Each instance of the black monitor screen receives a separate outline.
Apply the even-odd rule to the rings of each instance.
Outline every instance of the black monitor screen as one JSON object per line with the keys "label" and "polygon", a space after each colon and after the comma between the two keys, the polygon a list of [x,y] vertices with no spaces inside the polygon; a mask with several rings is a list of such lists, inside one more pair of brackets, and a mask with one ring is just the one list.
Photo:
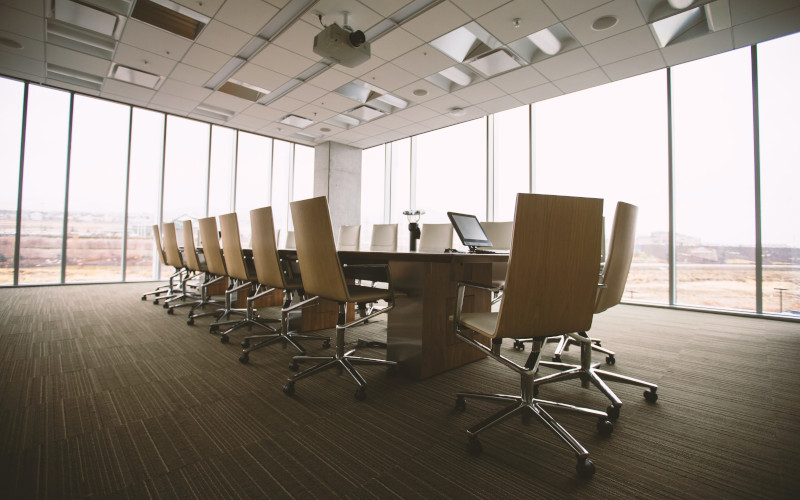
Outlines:
{"label": "black monitor screen", "polygon": [[492,244],[476,216],[472,215],[449,212],[447,214],[461,241],[465,246],[472,247],[491,247]]}

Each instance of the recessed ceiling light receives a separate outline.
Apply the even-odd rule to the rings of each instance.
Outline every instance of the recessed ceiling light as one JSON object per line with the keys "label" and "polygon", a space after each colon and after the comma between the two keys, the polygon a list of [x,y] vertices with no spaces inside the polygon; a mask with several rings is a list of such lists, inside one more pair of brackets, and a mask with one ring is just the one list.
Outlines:
{"label": "recessed ceiling light", "polygon": [[23,45],[19,42],[10,38],[0,37],[0,45],[10,48],[15,49],[24,49]]}
{"label": "recessed ceiling light", "polygon": [[288,125],[299,128],[304,128],[312,124],[313,121],[304,117],[299,116],[290,114],[282,118],[279,122]]}
{"label": "recessed ceiling light", "polygon": [[467,113],[466,112],[463,108],[455,107],[451,109],[446,113],[452,117],[459,117],[463,116]]}
{"label": "recessed ceiling light", "polygon": [[412,91],[415,96],[424,96],[428,94],[428,91],[424,89],[416,89]]}
{"label": "recessed ceiling light", "polygon": [[600,31],[612,28],[614,26],[618,23],[618,17],[611,15],[603,16],[595,20],[592,25],[592,29],[596,31]]}

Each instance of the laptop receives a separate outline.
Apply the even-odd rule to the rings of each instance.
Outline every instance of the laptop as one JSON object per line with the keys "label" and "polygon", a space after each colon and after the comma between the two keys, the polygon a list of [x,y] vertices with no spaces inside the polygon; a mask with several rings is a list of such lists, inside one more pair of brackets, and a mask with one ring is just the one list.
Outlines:
{"label": "laptop", "polygon": [[447,212],[448,217],[456,231],[463,245],[469,248],[469,253],[498,253],[490,250],[479,249],[478,247],[493,247],[492,243],[475,215],[465,214],[451,212]]}

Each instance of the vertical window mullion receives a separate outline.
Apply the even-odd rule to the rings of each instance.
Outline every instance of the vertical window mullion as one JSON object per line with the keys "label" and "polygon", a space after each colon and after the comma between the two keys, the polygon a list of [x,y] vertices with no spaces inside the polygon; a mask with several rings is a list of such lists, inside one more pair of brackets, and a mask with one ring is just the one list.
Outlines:
{"label": "vertical window mullion", "polygon": [[676,305],[677,301],[676,290],[677,277],[676,260],[676,249],[674,207],[675,198],[674,187],[674,155],[673,132],[673,113],[671,67],[666,68],[667,86],[667,102],[668,136],[667,140],[668,144],[668,150],[667,154],[668,160],[667,170],[668,194],[668,256],[669,280],[668,301],[669,305]]}
{"label": "vertical window mullion", "polygon": [[65,194],[64,205],[62,236],[61,263],[61,273],[60,284],[65,283],[67,254],[67,241],[68,219],[70,176],[71,157],[74,111],[74,93],[70,93],[69,118],[67,145],[66,170]]}
{"label": "vertical window mullion", "polygon": [[409,180],[409,205],[412,211],[413,210],[417,209],[416,200],[416,188],[417,166],[417,152],[418,148],[417,146],[418,136],[412,136],[410,143],[410,157]]}
{"label": "vertical window mullion", "polygon": [[755,261],[756,283],[756,314],[763,314],[763,258],[761,212],[761,181],[759,107],[757,46],[751,45],[751,69],[752,91],[753,115],[754,164],[755,226]]}
{"label": "vertical window mullion", "polygon": [[129,220],[128,216],[130,193],[130,175],[132,148],[131,146],[132,140],[133,114],[133,109],[129,106],[129,117],[128,144],[125,187],[125,194],[123,218],[122,251],[121,262],[122,266],[121,271],[121,278],[124,283],[126,281],[127,259],[128,225]]}
{"label": "vertical window mullion", "polygon": [[17,204],[16,221],[16,234],[14,246],[13,281],[14,286],[19,285],[19,273],[21,238],[22,205],[24,169],[25,148],[27,125],[27,115],[29,83],[25,81],[23,93],[22,126],[20,137],[20,149]]}
{"label": "vertical window mullion", "polygon": [[495,173],[494,150],[494,113],[487,116],[485,120],[486,130],[486,142],[487,146],[486,151],[486,221],[494,221],[494,179]]}

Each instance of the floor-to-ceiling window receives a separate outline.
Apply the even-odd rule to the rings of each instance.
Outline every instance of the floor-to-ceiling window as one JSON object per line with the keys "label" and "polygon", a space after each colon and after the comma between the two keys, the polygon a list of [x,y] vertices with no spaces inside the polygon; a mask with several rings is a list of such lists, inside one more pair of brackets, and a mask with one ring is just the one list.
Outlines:
{"label": "floor-to-ceiling window", "polygon": [[68,189],[66,259],[65,282],[95,281],[116,281],[121,280],[127,173],[130,114],[130,107],[108,101],[82,96],[74,96]]}
{"label": "floor-to-ceiling window", "polygon": [[239,225],[242,246],[249,247],[251,232],[249,218],[249,210],[269,205],[271,201],[272,155],[273,140],[262,136],[239,132],[237,161],[236,198],[235,208]]}
{"label": "floor-to-ceiling window", "polygon": [[0,107],[3,111],[0,115],[0,180],[0,247],[0,284],[14,284],[14,264],[16,253],[17,232],[16,227],[19,181],[20,153],[22,133],[24,94],[24,83],[12,80],[0,79]]}
{"label": "floor-to-ceiling window", "polygon": [[800,83],[800,35],[794,35],[760,44],[757,49],[760,154],[763,275],[762,300],[764,312],[787,314],[800,314],[800,224],[797,219],[800,214],[800,148],[800,95],[796,89]]}
{"label": "floor-to-ceiling window", "polygon": [[683,305],[704,306],[754,311],[756,307],[755,254],[755,212],[752,93],[750,47],[675,66],[672,71],[673,159],[675,195],[674,209],[676,250],[676,302]]}
{"label": "floor-to-ceiling window", "polygon": [[29,84],[27,108],[21,213],[19,268],[19,284],[61,282],[65,203],[71,100],[71,93]]}
{"label": "floor-to-ceiling window", "polygon": [[386,145],[381,145],[362,151],[361,178],[361,240],[360,244],[362,249],[369,249],[372,225],[384,223],[385,201]]}
{"label": "floor-to-ceiling window", "polygon": [[137,108],[133,108],[130,150],[130,167],[128,197],[128,213],[126,267],[126,280],[150,280],[158,276],[159,260],[156,253],[152,231],[152,225],[159,225],[165,121],[165,114]]}
{"label": "floor-to-ceiling window", "polygon": [[658,71],[534,104],[534,191],[538,193],[604,198],[605,234],[609,238],[617,202],[622,201],[636,205],[638,209],[635,255],[625,292],[625,298],[667,304],[669,291],[668,256],[668,152],[666,86],[666,71]]}
{"label": "floor-to-ceiling window", "polygon": [[524,106],[494,114],[493,121],[493,221],[508,221],[513,220],[517,192],[530,192],[530,144],[531,140],[530,123],[530,106]]}
{"label": "floor-to-ceiling window", "polygon": [[279,233],[278,238],[286,234],[290,195],[290,176],[291,170],[294,160],[294,145],[288,142],[279,140],[274,140],[272,170],[271,203],[273,215],[275,231]]}
{"label": "floor-to-ceiling window", "polygon": [[233,191],[236,160],[236,145],[237,135],[235,130],[214,125],[211,131],[211,148],[208,197],[208,216],[216,216],[221,214],[230,213],[233,209]]}
{"label": "floor-to-ceiling window", "polygon": [[390,211],[389,223],[398,223],[399,228],[398,237],[398,249],[409,249],[410,239],[408,228],[408,218],[402,213],[413,208],[418,208],[420,205],[413,206],[411,196],[412,191],[411,166],[411,138],[392,142],[391,147]]}

